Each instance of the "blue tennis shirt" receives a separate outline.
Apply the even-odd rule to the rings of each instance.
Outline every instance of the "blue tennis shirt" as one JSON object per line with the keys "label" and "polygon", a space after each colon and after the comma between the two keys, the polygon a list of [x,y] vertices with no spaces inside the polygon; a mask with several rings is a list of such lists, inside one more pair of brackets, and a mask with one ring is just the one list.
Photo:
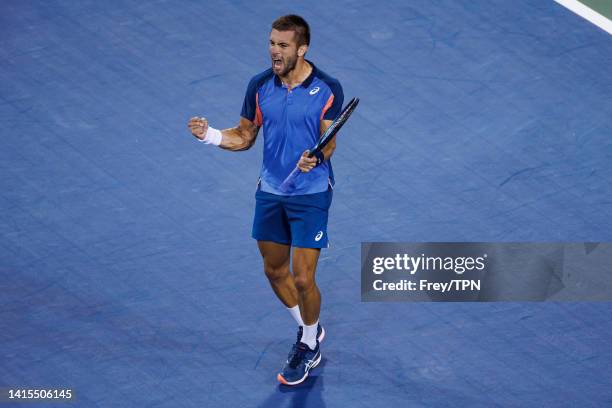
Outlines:
{"label": "blue tennis shirt", "polygon": [[[320,120],[333,120],[339,115],[343,102],[343,92],[339,81],[320,70],[309,61],[313,71],[301,85],[289,90],[273,72],[271,68],[253,77],[248,85],[242,109],[241,116],[253,122],[258,126],[263,127],[264,143],[263,159],[260,177],[262,191],[280,195],[288,195],[280,192],[278,188],[296,166],[303,152],[313,147],[320,137]],[[329,184],[334,185],[333,171],[330,160],[326,161],[309,172],[300,174],[296,181],[296,188],[289,195],[298,195],[318,193],[327,190]]]}

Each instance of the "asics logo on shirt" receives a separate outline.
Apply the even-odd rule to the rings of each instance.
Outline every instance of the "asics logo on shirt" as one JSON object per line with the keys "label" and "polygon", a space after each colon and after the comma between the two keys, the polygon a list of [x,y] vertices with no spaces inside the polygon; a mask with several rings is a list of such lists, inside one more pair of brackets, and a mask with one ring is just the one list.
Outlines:
{"label": "asics logo on shirt", "polygon": [[323,235],[323,231],[319,231],[315,237],[315,241],[320,241]]}
{"label": "asics logo on shirt", "polygon": [[312,95],[314,95],[319,92],[320,88],[320,86],[319,88],[318,86],[310,90],[309,94]]}

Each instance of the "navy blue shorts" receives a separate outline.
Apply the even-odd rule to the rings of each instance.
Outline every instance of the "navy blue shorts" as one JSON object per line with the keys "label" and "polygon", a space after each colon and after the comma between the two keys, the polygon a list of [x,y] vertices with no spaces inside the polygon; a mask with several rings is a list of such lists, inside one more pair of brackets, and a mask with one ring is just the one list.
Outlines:
{"label": "navy blue shorts", "polygon": [[328,248],[328,237],[327,233],[328,213],[332,200],[333,193],[330,187],[327,191],[313,194],[290,196],[277,195],[257,190],[256,195],[256,205],[252,233],[252,237],[259,241],[270,241],[295,247],[310,248]]}

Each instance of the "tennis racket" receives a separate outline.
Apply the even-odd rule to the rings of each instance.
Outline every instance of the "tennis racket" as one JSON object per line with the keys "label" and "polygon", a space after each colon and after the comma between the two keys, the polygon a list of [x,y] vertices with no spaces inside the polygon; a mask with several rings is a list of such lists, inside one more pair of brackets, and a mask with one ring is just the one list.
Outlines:
{"label": "tennis racket", "polygon": [[[331,140],[337,133],[348,119],[359,103],[359,98],[352,98],[347,104],[336,119],[331,124],[320,138],[316,145],[309,150],[308,158],[312,158],[316,152],[320,152]],[[296,165],[296,167],[283,182],[279,188],[280,192],[287,193],[291,191],[295,188],[295,183],[296,179],[301,172],[301,171]]]}

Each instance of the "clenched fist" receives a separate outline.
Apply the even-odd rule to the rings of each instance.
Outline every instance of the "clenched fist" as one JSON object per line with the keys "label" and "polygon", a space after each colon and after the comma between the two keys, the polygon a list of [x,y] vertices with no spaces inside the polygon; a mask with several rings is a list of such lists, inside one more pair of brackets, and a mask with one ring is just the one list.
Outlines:
{"label": "clenched fist", "polygon": [[200,140],[204,140],[208,129],[208,122],[206,118],[200,117],[193,117],[188,121],[188,126],[193,136]]}

